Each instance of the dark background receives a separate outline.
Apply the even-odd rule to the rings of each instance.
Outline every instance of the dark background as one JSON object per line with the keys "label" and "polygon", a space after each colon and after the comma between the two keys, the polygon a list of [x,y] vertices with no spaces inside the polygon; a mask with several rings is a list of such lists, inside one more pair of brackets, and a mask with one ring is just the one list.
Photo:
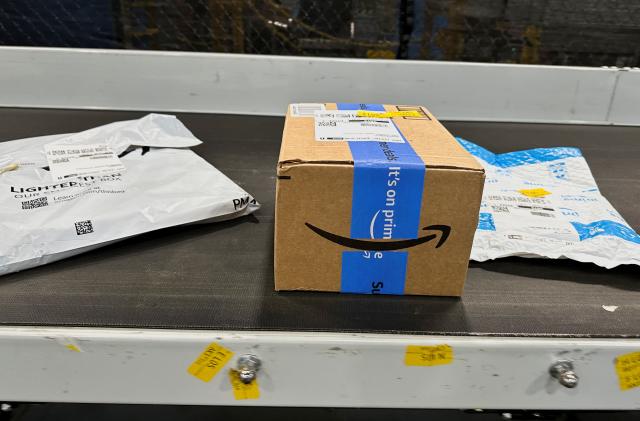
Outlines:
{"label": "dark background", "polygon": [[106,48],[316,56],[460,61],[591,66],[640,66],[640,1],[636,0],[0,0],[0,45],[62,47]]}
{"label": "dark background", "polygon": [[4,414],[13,416],[12,421],[111,421],[116,420],[139,421],[167,421],[171,420],[192,421],[232,421],[236,420],[247,421],[286,421],[290,420],[319,421],[388,421],[392,420],[413,421],[480,421],[525,420],[540,421],[547,420],[570,421],[599,421],[605,419],[609,421],[640,421],[640,412],[555,412],[515,411],[509,412],[493,411],[484,412],[453,410],[384,409],[334,408],[277,408],[176,406],[77,404],[45,404],[43,405],[23,405],[16,408],[10,413]]}

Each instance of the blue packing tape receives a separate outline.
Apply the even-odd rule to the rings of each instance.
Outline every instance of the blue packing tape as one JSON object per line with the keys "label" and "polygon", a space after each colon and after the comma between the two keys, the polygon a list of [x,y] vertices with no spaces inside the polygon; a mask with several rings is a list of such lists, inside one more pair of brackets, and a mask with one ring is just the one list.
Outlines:
{"label": "blue packing tape", "polygon": [[582,157],[581,151],[577,148],[569,147],[540,148],[513,152],[499,154],[495,154],[488,150],[474,143],[458,137],[456,139],[468,152],[493,166],[503,168],[547,162],[574,157]]}
{"label": "blue packing tape", "polygon": [[[352,239],[414,239],[418,237],[425,172],[425,164],[398,130],[405,142],[399,143],[367,141],[348,142],[354,161],[354,174],[352,198],[352,209],[350,234]],[[404,294],[408,256],[408,251],[363,251],[343,251],[342,258],[341,291],[349,293],[384,294]],[[381,104],[362,104],[338,103],[338,110],[352,110],[385,111]]]}
{"label": "blue packing tape", "polygon": [[578,233],[580,241],[582,241],[602,235],[609,236],[615,236],[634,243],[640,244],[640,236],[631,228],[615,221],[607,220],[601,220],[586,224],[573,221],[571,223]]}

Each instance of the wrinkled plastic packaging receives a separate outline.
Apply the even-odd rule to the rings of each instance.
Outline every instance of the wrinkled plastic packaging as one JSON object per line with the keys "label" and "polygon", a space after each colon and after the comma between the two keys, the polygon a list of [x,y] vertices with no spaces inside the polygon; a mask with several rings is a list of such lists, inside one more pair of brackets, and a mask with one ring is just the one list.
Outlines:
{"label": "wrinkled plastic packaging", "polygon": [[[129,237],[167,227],[198,222],[209,222],[227,220],[254,212],[259,206],[255,199],[214,167],[188,148],[201,143],[176,117],[168,115],[151,114],[140,119],[113,123],[79,133],[38,137],[5,142],[0,142],[0,167],[13,169],[0,174],[0,275],[18,271],[55,261]],[[50,174],[44,146],[50,143],[76,145],[99,144],[106,143],[120,159],[126,170],[120,173],[77,177],[62,181],[55,181]]]}
{"label": "wrinkled plastic packaging", "polygon": [[474,155],[485,168],[486,178],[478,226],[474,239],[471,256],[472,260],[483,261],[510,256],[557,258],[567,258],[583,262],[592,262],[607,269],[626,264],[640,265],[640,237],[601,194],[586,162],[579,149],[562,147],[534,149],[500,154],[495,154],[471,142],[458,138],[461,145]]}

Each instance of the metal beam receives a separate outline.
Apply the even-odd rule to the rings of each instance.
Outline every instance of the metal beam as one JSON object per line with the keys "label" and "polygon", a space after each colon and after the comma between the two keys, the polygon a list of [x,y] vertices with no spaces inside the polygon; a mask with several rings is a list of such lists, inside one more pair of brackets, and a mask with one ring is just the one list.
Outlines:
{"label": "metal beam", "polygon": [[[626,69],[446,62],[348,59],[145,51],[0,47],[0,106],[23,107],[135,110],[274,115],[284,115],[287,103],[332,101],[425,104],[442,120],[505,121],[640,125],[640,114],[632,112],[640,105],[640,97],[632,94],[640,89],[640,71]],[[620,71],[626,72],[616,86],[616,80]]]}
{"label": "metal beam", "polygon": [[[0,331],[0,371],[5,381],[0,382],[0,399],[7,401],[86,402],[286,406],[344,406],[367,407],[520,409],[640,409],[640,388],[621,391],[616,373],[615,358],[640,349],[640,340],[460,337],[278,332],[237,332],[64,328],[3,327]],[[249,353],[258,357],[263,364],[257,376],[260,393],[259,399],[235,400],[227,370],[234,367],[238,356]],[[203,382],[186,371],[211,342],[234,352],[233,358],[210,382]],[[428,346],[449,345],[454,353],[450,363],[430,366],[410,366],[404,362],[408,345]],[[549,374],[549,368],[558,360],[571,360],[579,380],[578,386],[572,389],[563,386]]]}

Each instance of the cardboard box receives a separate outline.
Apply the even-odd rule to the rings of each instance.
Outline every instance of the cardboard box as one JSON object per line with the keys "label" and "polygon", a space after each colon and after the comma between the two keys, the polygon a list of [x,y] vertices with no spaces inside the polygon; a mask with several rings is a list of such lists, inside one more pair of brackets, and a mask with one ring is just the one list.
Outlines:
{"label": "cardboard box", "polygon": [[328,104],[292,104],[287,112],[277,173],[275,240],[275,286],[277,290],[306,290],[377,294],[405,294],[458,296],[462,294],[473,237],[477,225],[484,180],[483,168],[424,107],[369,104]]}

